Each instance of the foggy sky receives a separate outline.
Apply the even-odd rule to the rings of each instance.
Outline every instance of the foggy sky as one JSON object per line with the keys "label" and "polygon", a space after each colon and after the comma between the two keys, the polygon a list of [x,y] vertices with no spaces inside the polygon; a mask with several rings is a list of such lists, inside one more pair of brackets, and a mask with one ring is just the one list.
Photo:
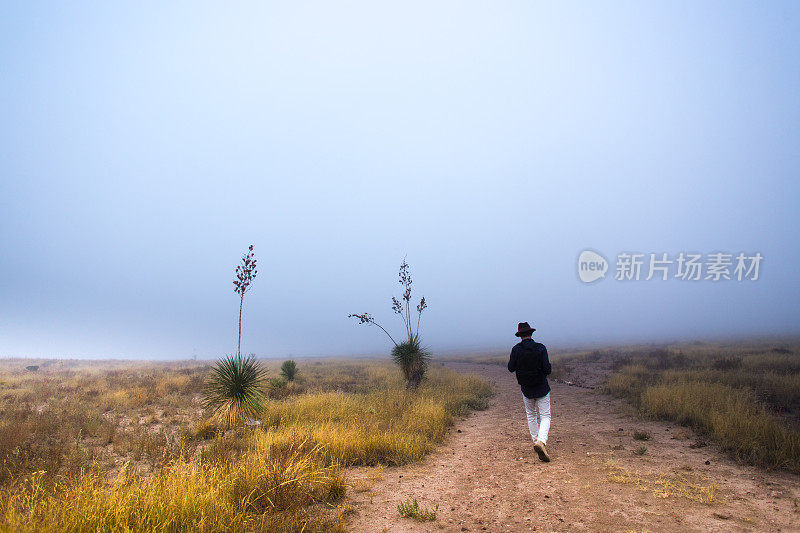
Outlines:
{"label": "foggy sky", "polygon": [[[416,299],[427,297],[421,337],[432,350],[511,347],[517,322],[529,321],[547,345],[797,332],[800,249],[797,238],[800,158],[800,4],[793,2],[544,3],[538,2],[308,2],[192,3],[3,3],[0,16],[0,356],[165,358],[212,357],[236,351],[238,300],[232,284],[236,264],[251,242],[261,265],[244,305],[243,352],[271,356],[387,352],[391,344],[378,329],[360,326],[346,315],[368,311],[395,335],[403,331],[389,299],[402,293],[396,270],[405,256],[412,267]],[[587,247],[602,252],[613,263],[617,253],[760,252],[764,257],[758,281],[615,281],[612,274],[591,285],[577,279],[576,256]]]}

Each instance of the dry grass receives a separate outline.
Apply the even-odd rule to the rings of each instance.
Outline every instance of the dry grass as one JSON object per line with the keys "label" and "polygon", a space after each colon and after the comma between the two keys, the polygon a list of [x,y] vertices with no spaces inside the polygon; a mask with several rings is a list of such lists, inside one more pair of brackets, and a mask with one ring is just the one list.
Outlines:
{"label": "dry grass", "polygon": [[[400,373],[388,362],[340,360],[298,361],[298,379],[267,391],[270,398],[259,426],[224,431],[212,421],[199,402],[208,364],[65,364],[40,362],[41,370],[33,374],[20,370],[30,363],[5,360],[0,369],[0,457],[3,467],[0,477],[0,530],[117,531],[335,531],[341,529],[341,517],[334,508],[346,489],[343,466],[369,464],[400,464],[421,458],[442,439],[454,416],[486,406],[491,386],[475,377],[463,376],[435,365],[417,393],[408,393]],[[270,375],[278,375],[278,362],[267,364]]]}
{"label": "dry grass", "polygon": [[107,485],[100,473],[86,472],[74,479],[49,485],[44,481],[42,473],[34,473],[19,480],[2,494],[2,526],[10,531],[228,531],[300,531],[303,525],[322,530],[337,529],[336,521],[298,519],[298,513],[313,503],[335,501],[344,494],[345,482],[339,467],[324,464],[317,450],[289,450],[263,454],[248,454],[245,459],[220,465],[206,465],[200,462],[176,461],[152,476],[135,475],[124,469],[112,484]]}
{"label": "dry grass", "polygon": [[713,439],[724,450],[743,461],[772,468],[784,468],[800,473],[800,434],[785,427],[766,409],[757,402],[752,392],[747,389],[738,389],[718,383],[699,382],[689,379],[654,385],[646,389],[642,398],[642,411],[648,415],[672,420],[692,426]]}
{"label": "dry grass", "polygon": [[333,459],[346,465],[403,464],[420,458],[433,449],[434,445],[442,439],[454,415],[465,414],[468,410],[486,408],[491,389],[487,383],[475,377],[463,376],[454,379],[454,372],[433,366],[429,371],[427,379],[416,392],[405,392],[402,380],[395,377],[393,368],[385,368],[386,375],[376,374],[376,380],[384,385],[364,394],[347,394],[339,392],[306,393],[268,404],[262,417],[263,425],[267,430],[263,437],[278,442],[302,437],[324,446]]}
{"label": "dry grass", "polygon": [[800,434],[797,419],[800,405],[800,347],[731,346],[727,347],[701,345],[621,354],[617,359],[617,370],[606,380],[605,391],[630,400],[644,416],[666,419],[690,426],[713,440],[724,450],[741,461],[769,468],[781,468],[800,473]]}
{"label": "dry grass", "polygon": [[675,497],[680,497],[706,504],[710,504],[716,501],[717,488],[715,484],[689,479],[686,474],[681,473],[661,474],[645,474],[627,470],[610,461],[606,465],[608,472],[608,480],[615,483],[632,485],[643,491],[652,493],[660,498]]}

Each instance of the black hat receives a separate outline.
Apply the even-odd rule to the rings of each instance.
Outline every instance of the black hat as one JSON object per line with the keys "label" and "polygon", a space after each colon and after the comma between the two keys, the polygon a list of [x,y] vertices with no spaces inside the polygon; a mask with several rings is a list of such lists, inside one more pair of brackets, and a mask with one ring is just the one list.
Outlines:
{"label": "black hat", "polygon": [[518,330],[515,336],[519,337],[526,336],[535,331],[535,328],[530,327],[530,325],[526,322],[518,323]]}

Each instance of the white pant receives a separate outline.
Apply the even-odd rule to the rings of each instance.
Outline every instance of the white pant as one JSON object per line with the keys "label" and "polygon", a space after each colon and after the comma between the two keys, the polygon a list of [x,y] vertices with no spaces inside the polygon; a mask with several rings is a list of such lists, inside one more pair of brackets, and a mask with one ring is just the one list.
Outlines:
{"label": "white pant", "polygon": [[[538,440],[546,445],[551,421],[550,400],[550,392],[543,397],[535,399],[529,399],[523,395],[523,399],[526,412],[528,425],[531,436],[534,442]],[[540,419],[540,424],[537,420],[537,414]]]}

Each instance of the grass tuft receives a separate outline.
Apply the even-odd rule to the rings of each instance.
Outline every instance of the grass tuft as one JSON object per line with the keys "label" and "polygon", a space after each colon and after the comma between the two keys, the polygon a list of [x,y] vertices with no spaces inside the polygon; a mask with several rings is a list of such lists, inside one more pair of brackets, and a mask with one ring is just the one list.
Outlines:
{"label": "grass tuft", "polygon": [[434,521],[436,518],[438,510],[438,503],[433,509],[420,507],[416,498],[412,499],[410,498],[405,501],[398,504],[397,506],[398,512],[401,517],[412,518],[418,521],[424,522],[427,521]]}

